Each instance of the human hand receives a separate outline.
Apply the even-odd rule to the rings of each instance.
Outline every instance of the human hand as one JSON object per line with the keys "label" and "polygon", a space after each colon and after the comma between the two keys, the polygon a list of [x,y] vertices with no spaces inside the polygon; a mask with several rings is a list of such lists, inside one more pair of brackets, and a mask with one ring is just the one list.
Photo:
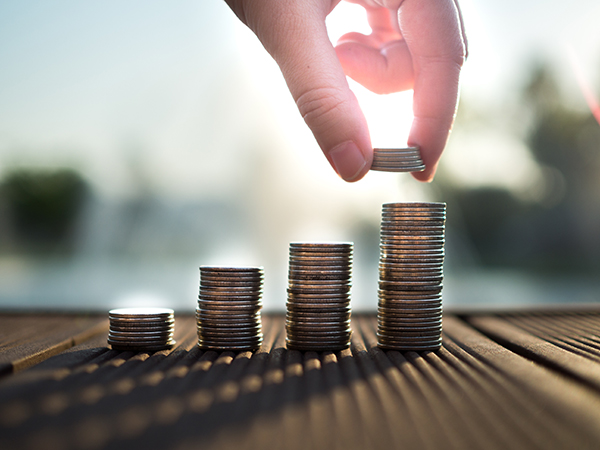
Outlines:
{"label": "human hand", "polygon": [[466,53],[466,45],[458,7],[452,0],[350,0],[365,7],[373,33],[369,36],[353,33],[345,34],[334,49],[327,35],[325,18],[341,0],[226,0],[233,11],[256,35],[278,64],[299,110],[333,168],[345,181],[358,181],[370,169],[373,153],[366,121],[355,97],[347,84],[345,73],[374,92],[387,93],[414,88],[414,120],[407,145],[419,145],[426,170],[412,175],[422,181],[431,181],[451,128],[457,104],[459,75]]}

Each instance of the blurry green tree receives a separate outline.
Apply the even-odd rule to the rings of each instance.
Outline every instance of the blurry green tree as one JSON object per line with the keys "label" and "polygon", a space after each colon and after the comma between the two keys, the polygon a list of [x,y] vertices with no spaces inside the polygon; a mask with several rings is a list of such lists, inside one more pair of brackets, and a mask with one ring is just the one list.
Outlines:
{"label": "blurry green tree", "polygon": [[89,190],[87,184],[79,174],[70,169],[47,170],[15,169],[6,175],[0,185],[0,202],[4,211],[4,227],[0,230],[4,236],[2,240],[2,250],[22,252],[61,252],[70,250],[75,223],[84,201]]}
{"label": "blurry green tree", "polygon": [[[515,117],[520,123],[528,123],[523,139],[541,168],[543,179],[542,194],[537,201],[528,202],[518,198],[509,190],[491,187],[472,189],[446,184],[440,186],[451,210],[453,202],[461,213],[460,226],[469,237],[477,251],[480,261],[486,265],[518,267],[547,271],[560,271],[587,272],[600,270],[600,126],[591,114],[570,109],[563,98],[555,78],[547,65],[538,64],[534,69],[522,92],[518,110]],[[449,214],[449,227],[453,226],[453,214]]]}

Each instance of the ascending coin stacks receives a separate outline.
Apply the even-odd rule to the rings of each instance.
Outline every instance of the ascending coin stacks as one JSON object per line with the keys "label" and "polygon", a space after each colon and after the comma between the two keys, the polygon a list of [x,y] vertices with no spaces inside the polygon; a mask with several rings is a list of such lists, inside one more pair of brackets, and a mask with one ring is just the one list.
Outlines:
{"label": "ascending coin stacks", "polygon": [[446,203],[390,203],[383,205],[380,238],[379,292],[378,315],[378,343],[381,348],[399,350],[438,350],[441,345],[442,315],[442,289],[445,231]]}
{"label": "ascending coin stacks", "polygon": [[109,310],[109,327],[108,342],[114,350],[129,351],[157,351],[170,348],[176,343],[173,339],[174,329],[174,310],[165,308],[145,308],[126,308]]}
{"label": "ascending coin stacks", "polygon": [[203,349],[224,350],[254,350],[259,348],[263,340],[260,311],[262,306],[262,294],[264,274],[262,267],[217,267],[201,266],[200,271],[200,284],[198,306],[196,313],[198,336],[198,346]]}
{"label": "ascending coin stacks", "polygon": [[350,325],[350,298],[353,243],[290,243],[289,255],[288,290],[286,324],[286,346],[290,349],[305,351],[335,351],[349,348],[351,334]]}

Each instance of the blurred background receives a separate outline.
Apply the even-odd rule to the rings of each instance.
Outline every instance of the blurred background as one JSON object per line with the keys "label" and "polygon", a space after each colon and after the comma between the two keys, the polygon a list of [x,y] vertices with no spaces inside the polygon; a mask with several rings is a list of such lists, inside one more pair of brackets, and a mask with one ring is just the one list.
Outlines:
{"label": "blurred background", "polygon": [[[114,306],[161,305],[192,311],[196,306],[199,264],[262,265],[266,270],[265,310],[285,310],[288,246],[291,241],[349,240],[355,243],[353,310],[375,310],[376,302],[380,204],[397,201],[446,201],[448,206],[444,301],[445,307],[525,307],[535,304],[598,302],[600,290],[600,121],[600,4],[595,0],[551,0],[461,1],[471,51],[462,80],[461,102],[455,126],[434,183],[423,185],[406,174],[371,172],[360,183],[346,184],[330,168],[300,116],[277,67],[255,38],[221,0],[168,2],[148,0],[90,2],[26,0],[0,3],[0,309],[105,310]],[[377,97],[352,83],[370,124],[374,145],[404,147],[410,125],[412,92]],[[361,7],[342,2],[327,20],[332,41],[348,31],[370,32]]]}

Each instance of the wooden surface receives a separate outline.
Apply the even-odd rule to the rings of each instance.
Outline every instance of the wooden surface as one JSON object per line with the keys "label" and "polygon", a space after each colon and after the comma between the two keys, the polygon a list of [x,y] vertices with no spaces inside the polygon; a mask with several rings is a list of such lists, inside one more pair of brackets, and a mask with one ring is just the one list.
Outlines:
{"label": "wooden surface", "polygon": [[305,353],[285,350],[284,316],[263,315],[265,343],[257,353],[203,352],[195,346],[196,334],[193,316],[176,317],[176,349],[149,354],[114,351],[106,347],[107,321],[104,316],[0,314],[0,449],[259,449],[285,448],[290,449],[599,449],[600,445],[600,311],[445,315],[443,345],[439,352],[405,353],[377,349],[375,315],[353,316],[352,348],[338,353]]}

